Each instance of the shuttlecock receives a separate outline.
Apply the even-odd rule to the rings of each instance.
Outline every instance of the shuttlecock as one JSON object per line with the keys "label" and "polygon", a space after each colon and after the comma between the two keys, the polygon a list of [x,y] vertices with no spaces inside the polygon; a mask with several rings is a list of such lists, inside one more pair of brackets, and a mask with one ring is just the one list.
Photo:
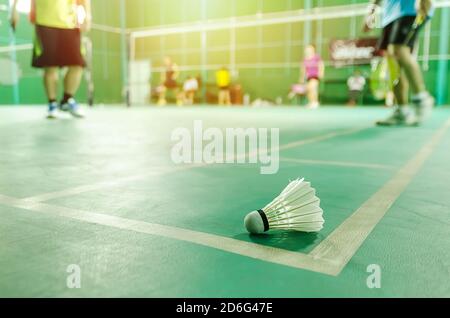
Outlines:
{"label": "shuttlecock", "polygon": [[319,232],[323,227],[324,222],[323,215],[323,211],[320,207],[320,200],[316,195],[315,189],[311,187],[311,184],[303,179],[297,179],[289,184],[274,200],[261,210],[251,212],[245,218],[244,223],[247,230],[253,234],[260,234],[272,230],[288,230],[304,232]]}

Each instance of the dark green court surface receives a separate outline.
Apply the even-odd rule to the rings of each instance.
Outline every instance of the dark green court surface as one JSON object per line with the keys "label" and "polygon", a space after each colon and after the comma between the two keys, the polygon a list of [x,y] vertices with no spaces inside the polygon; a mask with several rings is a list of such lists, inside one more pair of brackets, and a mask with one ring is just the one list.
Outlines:
{"label": "dark green court surface", "polygon": [[[450,296],[449,270],[450,266],[450,108],[439,108],[424,126],[416,128],[375,128],[372,122],[387,115],[390,110],[379,108],[343,108],[325,107],[316,111],[287,107],[254,109],[202,107],[192,108],[134,108],[110,107],[93,109],[86,120],[63,119],[49,122],[43,118],[45,110],[38,107],[1,107],[0,115],[0,297],[99,297],[114,296],[137,297],[381,297]],[[262,175],[258,164],[174,165],[171,160],[171,134],[178,126],[192,130],[194,120],[202,120],[205,127],[228,128],[280,128],[280,170],[274,175]],[[303,176],[312,183],[322,201],[326,223],[323,231],[317,234],[278,232],[256,237],[248,235],[243,226],[243,218],[248,212],[262,207],[271,200],[293,179]],[[68,267],[71,263],[80,267],[81,289],[71,289],[67,287]],[[370,288],[370,264],[380,269],[380,288]]]}

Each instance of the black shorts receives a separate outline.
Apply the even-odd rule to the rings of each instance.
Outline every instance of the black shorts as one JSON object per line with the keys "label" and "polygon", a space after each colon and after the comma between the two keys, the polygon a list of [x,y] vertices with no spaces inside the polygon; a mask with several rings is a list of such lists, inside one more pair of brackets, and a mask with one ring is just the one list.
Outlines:
{"label": "black shorts", "polygon": [[[379,45],[379,50],[386,50],[390,44],[405,45],[411,48],[413,51],[418,37],[418,35],[423,25],[417,29],[418,30],[413,31],[413,26],[417,16],[406,16],[398,19],[386,26],[383,30]],[[411,32],[414,32],[411,37],[408,42],[408,38]]]}
{"label": "black shorts", "polygon": [[35,36],[33,53],[32,66],[38,68],[55,67],[78,66],[86,66],[81,39],[81,31],[78,29],[64,29],[48,27],[37,25],[35,29]]}

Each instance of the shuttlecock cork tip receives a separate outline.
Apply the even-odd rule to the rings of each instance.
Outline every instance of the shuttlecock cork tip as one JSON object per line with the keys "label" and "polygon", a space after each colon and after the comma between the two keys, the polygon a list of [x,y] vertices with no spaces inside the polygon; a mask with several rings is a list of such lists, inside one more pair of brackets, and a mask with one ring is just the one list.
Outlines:
{"label": "shuttlecock cork tip", "polygon": [[265,232],[265,227],[263,219],[261,215],[258,211],[253,211],[246,216],[244,220],[244,224],[248,232],[252,234],[260,234]]}

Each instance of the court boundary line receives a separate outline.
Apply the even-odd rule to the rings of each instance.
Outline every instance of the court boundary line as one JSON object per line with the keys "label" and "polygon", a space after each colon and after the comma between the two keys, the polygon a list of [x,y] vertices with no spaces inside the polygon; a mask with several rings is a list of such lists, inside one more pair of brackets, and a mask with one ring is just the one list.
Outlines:
{"label": "court boundary line", "polygon": [[376,164],[368,163],[362,163],[346,161],[319,160],[313,159],[292,158],[288,157],[280,157],[280,162],[296,163],[310,165],[319,165],[340,167],[357,168],[362,168],[382,170],[391,170],[395,169],[395,166],[391,165]]}
{"label": "court boundary line", "polygon": [[335,263],[336,276],[342,271],[376,226],[391,208],[410,184],[426,162],[431,156],[449,129],[450,127],[450,117],[444,123],[408,162],[400,168],[397,172],[391,179],[366,201],[349,217],[311,251],[309,255],[315,258]]}
{"label": "court boundary line", "polygon": [[[182,165],[171,167],[165,167],[161,169],[164,171],[153,171],[137,175],[113,179],[92,184],[87,184],[58,191],[43,193],[24,198],[22,199],[31,202],[44,202],[55,199],[83,193],[93,191],[124,185],[133,181],[143,180],[151,176],[160,176],[181,171],[185,171],[197,168],[218,165],[203,163],[201,164]],[[372,126],[365,126],[361,127],[331,132],[325,134],[291,142],[281,145],[277,149],[277,151],[281,151],[300,147],[306,145],[330,139],[355,133],[372,128]],[[254,152],[248,152],[242,155],[237,155],[235,159],[242,157],[249,157],[265,150],[259,149]]]}
{"label": "court boundary line", "polygon": [[136,220],[105,214],[75,209],[44,203],[27,201],[6,196],[0,194],[0,204],[7,206],[44,214],[112,228],[168,238],[191,243],[232,253],[238,255],[286,266],[314,271],[332,275],[333,269],[328,262],[324,262],[318,261],[307,254],[276,248],[223,236],[176,227]]}
{"label": "court boundary line", "polygon": [[308,254],[243,241],[227,237],[175,227],[80,210],[20,199],[0,195],[0,203],[7,206],[37,212],[54,215],[64,218],[69,218],[84,222],[126,230],[169,238],[192,243],[268,262],[334,276],[338,276],[361,246],[373,230],[412,181],[435,150],[450,127],[450,119],[448,119],[406,164],[399,169],[397,173],[349,217]]}

